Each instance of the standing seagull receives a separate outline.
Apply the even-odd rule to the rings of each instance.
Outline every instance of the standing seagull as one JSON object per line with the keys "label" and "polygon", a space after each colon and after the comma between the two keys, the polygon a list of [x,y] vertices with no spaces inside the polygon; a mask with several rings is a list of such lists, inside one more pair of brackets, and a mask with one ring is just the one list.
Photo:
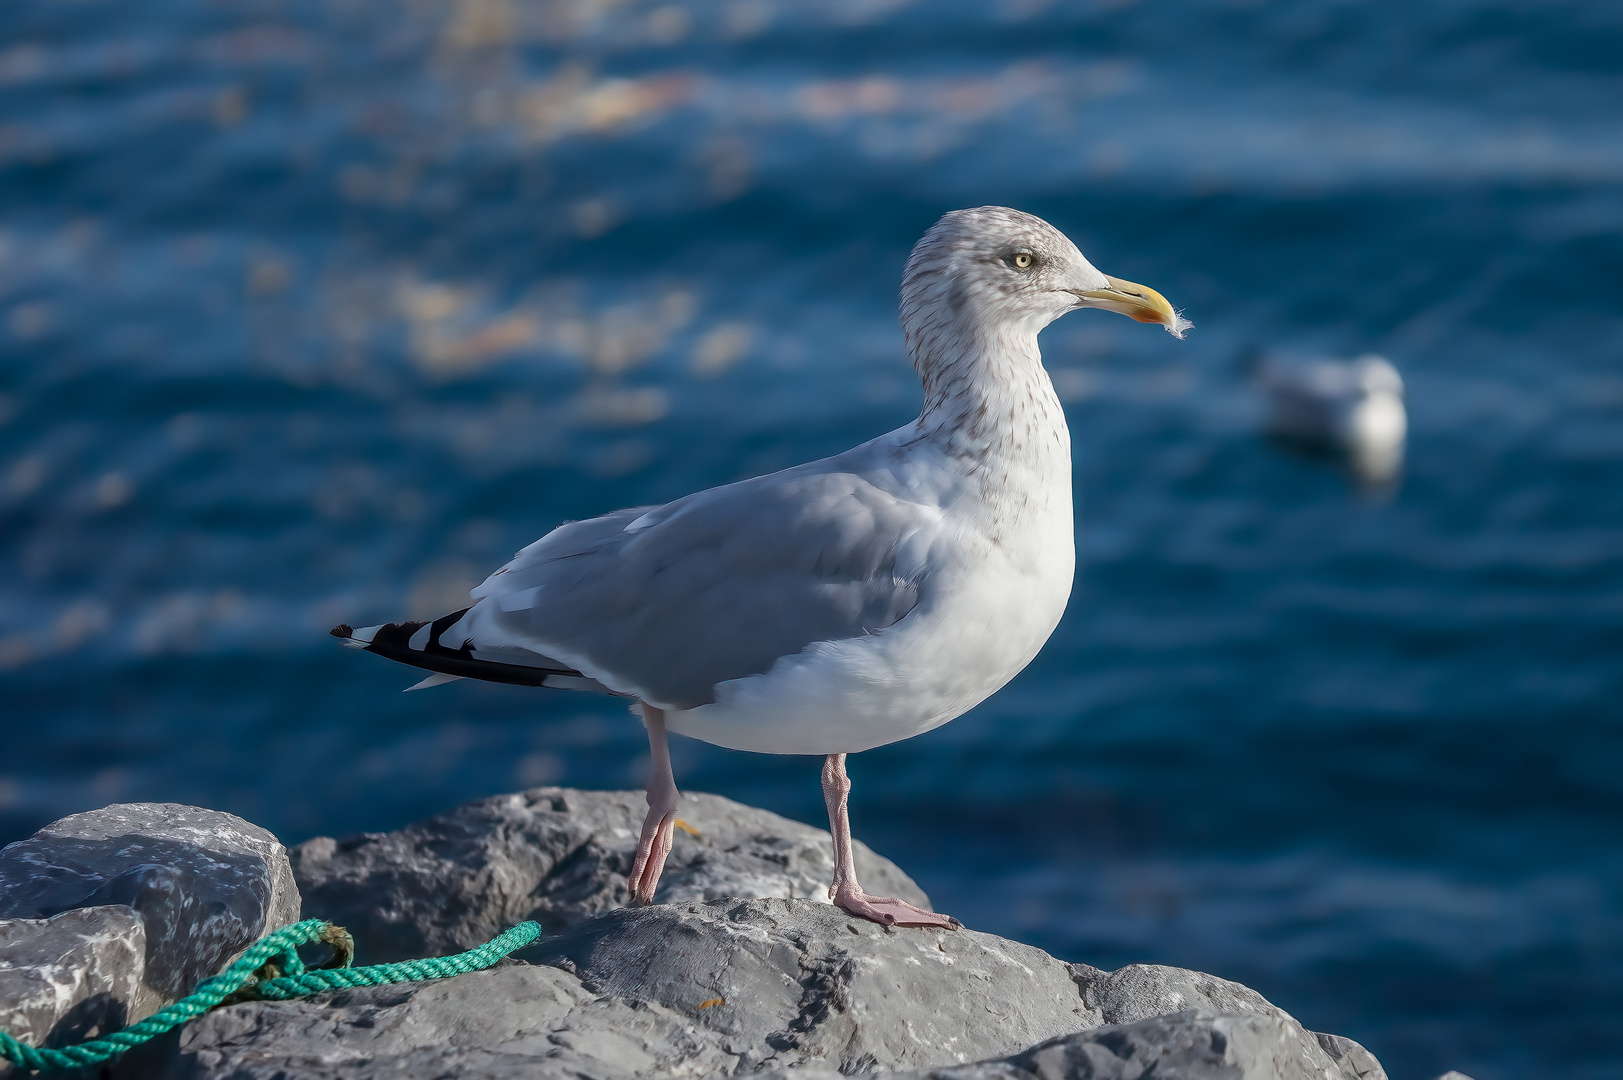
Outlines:
{"label": "standing seagull", "polygon": [[1155,290],[1101,274],[1058,229],[1031,215],[999,206],[947,213],[914,247],[904,271],[900,320],[926,399],[919,418],[835,457],[693,494],[661,506],[632,508],[561,526],[526,548],[471,593],[474,605],[436,620],[332,631],[347,644],[435,672],[420,687],[461,678],[607,692],[636,698],[649,735],[652,763],[647,813],[630,878],[633,903],[651,904],[671,844],[678,798],[667,747],[667,730],[742,751],[826,756],[822,779],[836,856],[830,899],[851,914],[889,925],[958,927],[956,920],[892,898],[866,895],[856,880],[848,815],[845,755],[919,735],[963,714],[998,690],[1033,659],[1061,619],[1072,586],[1074,557],[1070,437],[1061,406],[1041,362],[1036,335],[1047,323],[1076,308],[1103,308],[1163,326],[1179,338],[1189,326]]}

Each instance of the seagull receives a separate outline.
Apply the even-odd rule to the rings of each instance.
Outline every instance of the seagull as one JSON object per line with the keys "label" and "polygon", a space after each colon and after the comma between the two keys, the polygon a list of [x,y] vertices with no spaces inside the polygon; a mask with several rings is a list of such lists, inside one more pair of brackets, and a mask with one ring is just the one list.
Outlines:
{"label": "seagull", "polygon": [[1367,354],[1350,361],[1322,359],[1309,362],[1287,363],[1265,360],[1256,366],[1257,379],[1268,399],[1268,428],[1273,434],[1289,441],[1343,453],[1359,478],[1368,483],[1380,483],[1392,478],[1402,465],[1407,429],[1403,379],[1394,366],[1382,356]]}
{"label": "seagull", "polygon": [[647,730],[652,765],[645,818],[629,880],[632,904],[651,904],[672,842],[679,797],[668,754],[668,731],[746,752],[823,756],[822,783],[835,850],[830,900],[848,913],[886,925],[959,928],[957,919],[861,889],[855,872],[848,809],[847,755],[919,735],[960,716],[1006,684],[1036,656],[1067,608],[1075,564],[1070,439],[1064,413],[1040,358],[1037,332],[1067,311],[1094,307],[1163,326],[1180,339],[1189,325],[1157,291],[1098,272],[1059,229],[1030,214],[1000,206],[946,213],[913,248],[903,273],[900,312],[906,343],[925,395],[918,419],[838,455],[677,499],[563,524],[524,549],[471,592],[472,605],[434,620],[332,630],[344,643],[433,673],[412,689],[464,678],[610,693],[633,699]]}

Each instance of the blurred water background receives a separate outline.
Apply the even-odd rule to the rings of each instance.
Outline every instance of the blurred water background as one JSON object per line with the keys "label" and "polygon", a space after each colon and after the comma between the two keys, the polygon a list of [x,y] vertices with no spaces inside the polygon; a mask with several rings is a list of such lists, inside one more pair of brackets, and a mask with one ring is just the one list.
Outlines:
{"label": "blurred water background", "polygon": [[[920,400],[893,315],[900,269],[910,244],[945,209],[1000,202],[1048,216],[1105,271],[1160,288],[1198,324],[1187,342],[1100,312],[1070,316],[1043,338],[1075,435],[1082,565],[1068,616],[1038,661],[992,701],[943,730],[853,760],[855,829],[968,923],[1104,967],[1151,960],[1201,968],[1254,986],[1314,1028],[1359,1038],[1402,1080],[1460,1068],[1480,1079],[1623,1076],[1623,238],[1623,6],[1601,2],[1183,0],[1158,3],[541,0],[10,0],[0,11],[0,823],[7,842],[60,815],[117,800],[177,800],[239,812],[288,840],[395,827],[468,799],[536,784],[640,786],[647,754],[640,728],[614,700],[468,683],[405,697],[406,669],[336,648],[327,627],[442,614],[514,550],[563,520],[653,501],[833,452],[908,420]],[[1396,490],[1360,494],[1330,462],[1283,453],[1266,439],[1243,357],[1253,349],[1389,356],[1408,379],[1411,432],[1406,472]],[[736,754],[678,740],[678,781],[822,823],[816,761]]]}

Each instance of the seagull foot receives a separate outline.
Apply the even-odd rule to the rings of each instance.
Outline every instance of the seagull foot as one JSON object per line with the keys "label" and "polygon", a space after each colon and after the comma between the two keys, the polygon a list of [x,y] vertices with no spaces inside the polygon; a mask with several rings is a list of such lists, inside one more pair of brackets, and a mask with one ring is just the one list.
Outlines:
{"label": "seagull foot", "polygon": [[662,814],[652,809],[645,822],[630,875],[631,897],[630,906],[651,906],[667,858],[673,846],[675,821],[674,809]]}
{"label": "seagull foot", "polygon": [[925,927],[953,930],[961,929],[962,925],[957,919],[943,914],[924,910],[894,897],[875,897],[858,890],[836,890],[832,898],[835,905],[848,913],[886,926]]}

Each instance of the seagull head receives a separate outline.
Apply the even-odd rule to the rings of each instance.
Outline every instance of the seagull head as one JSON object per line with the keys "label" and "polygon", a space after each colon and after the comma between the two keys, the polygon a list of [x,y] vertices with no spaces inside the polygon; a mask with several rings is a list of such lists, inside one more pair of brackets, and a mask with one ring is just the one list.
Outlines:
{"label": "seagull head", "polygon": [[943,216],[914,247],[903,275],[902,318],[910,338],[947,320],[989,326],[1017,326],[1036,331],[1071,310],[1094,307],[1117,312],[1141,322],[1158,323],[1179,339],[1192,324],[1181,317],[1161,294],[1150,288],[1104,274],[1094,268],[1065,235],[1044,220],[1011,208],[990,206],[951,212]]}
{"label": "seagull head", "polygon": [[1401,376],[1393,365],[1383,357],[1373,354],[1367,354],[1358,358],[1354,363],[1358,383],[1362,392],[1368,395],[1390,395],[1401,399],[1404,394],[1404,384]]}

